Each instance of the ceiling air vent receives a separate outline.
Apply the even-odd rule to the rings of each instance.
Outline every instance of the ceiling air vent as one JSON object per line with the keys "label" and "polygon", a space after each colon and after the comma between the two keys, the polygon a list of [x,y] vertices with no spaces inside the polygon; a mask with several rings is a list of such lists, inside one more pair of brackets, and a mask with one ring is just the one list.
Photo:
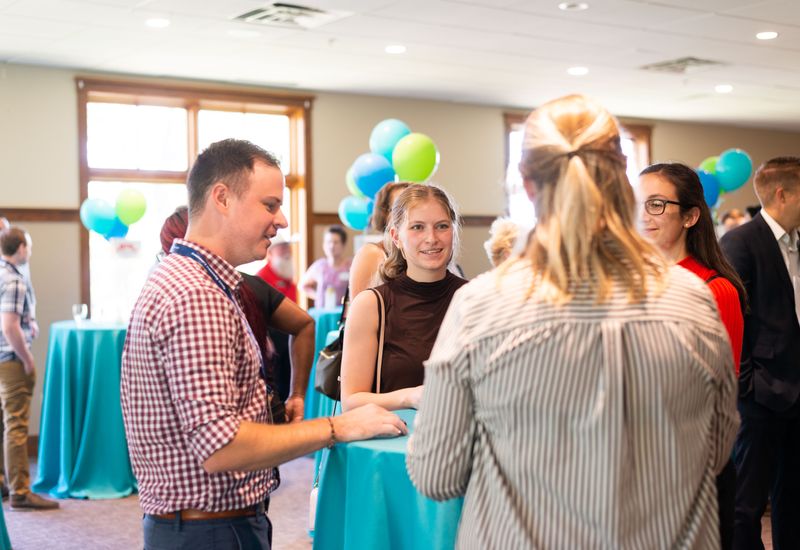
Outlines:
{"label": "ceiling air vent", "polygon": [[678,59],[655,63],[642,66],[640,69],[649,71],[679,74],[683,74],[695,71],[699,69],[708,68],[715,66],[721,66],[725,64],[723,63],[711,60],[702,59],[694,57],[684,57]]}
{"label": "ceiling air vent", "polygon": [[311,29],[351,15],[351,12],[324,10],[293,4],[283,3],[272,3],[264,7],[249,11],[233,18],[236,21],[241,21],[253,24],[284,27],[284,28]]}

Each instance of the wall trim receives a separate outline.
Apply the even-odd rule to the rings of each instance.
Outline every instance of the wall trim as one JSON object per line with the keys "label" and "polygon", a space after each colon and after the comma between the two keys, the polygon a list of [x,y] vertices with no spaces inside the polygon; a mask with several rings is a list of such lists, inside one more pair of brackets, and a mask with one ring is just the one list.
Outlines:
{"label": "wall trim", "polygon": [[[337,213],[315,212],[309,215],[310,226],[319,225],[341,225],[342,223]],[[461,219],[463,227],[479,227],[490,226],[497,216],[489,215],[462,215]]]}
{"label": "wall trim", "polygon": [[0,211],[0,215],[6,217],[13,223],[20,221],[47,222],[76,222],[80,221],[79,209],[59,209],[37,208],[9,208],[3,207]]}

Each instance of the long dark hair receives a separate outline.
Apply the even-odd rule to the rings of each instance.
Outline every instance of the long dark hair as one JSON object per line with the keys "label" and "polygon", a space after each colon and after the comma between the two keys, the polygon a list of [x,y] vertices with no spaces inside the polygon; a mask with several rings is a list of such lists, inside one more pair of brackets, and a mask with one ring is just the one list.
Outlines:
{"label": "long dark hair", "polygon": [[702,185],[698,176],[693,169],[681,163],[660,163],[649,166],[641,171],[640,175],[651,174],[656,174],[666,179],[675,187],[681,214],[686,214],[692,208],[698,208],[700,213],[697,223],[687,229],[686,246],[687,252],[695,258],[702,264],[716,271],[736,288],[742,304],[745,304],[746,296],[745,288],[740,277],[724,256],[717,240],[713,222],[709,208],[704,197]]}

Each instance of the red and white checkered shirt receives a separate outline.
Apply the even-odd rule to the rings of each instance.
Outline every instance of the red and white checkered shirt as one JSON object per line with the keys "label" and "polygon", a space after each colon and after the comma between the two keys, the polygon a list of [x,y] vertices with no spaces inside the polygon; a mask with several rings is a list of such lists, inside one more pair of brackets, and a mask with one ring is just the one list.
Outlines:
{"label": "red and white checkered shirt", "polygon": [[[243,508],[263,501],[272,486],[271,471],[207,473],[202,465],[209,456],[233,440],[242,421],[269,422],[265,384],[259,374],[260,353],[248,333],[247,322],[242,312],[212,279],[201,264],[188,257],[171,253],[152,273],[143,288],[132,314],[122,358],[121,403],[132,466],[138,482],[140,505],[146,514],[160,514],[188,508],[214,512]],[[242,276],[227,262],[194,243],[175,240],[198,252],[219,277],[235,293]]]}

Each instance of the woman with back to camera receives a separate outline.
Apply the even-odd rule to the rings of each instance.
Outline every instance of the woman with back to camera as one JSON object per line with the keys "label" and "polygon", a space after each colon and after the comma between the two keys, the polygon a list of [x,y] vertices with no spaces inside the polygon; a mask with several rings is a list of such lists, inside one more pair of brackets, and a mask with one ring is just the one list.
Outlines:
{"label": "woman with back to camera", "polygon": [[[728,333],[732,348],[734,368],[738,376],[743,336],[743,317],[741,304],[745,303],[745,288],[737,273],[725,258],[717,240],[713,221],[704,197],[702,185],[695,171],[682,163],[659,163],[645,168],[640,174],[637,197],[641,206],[640,221],[643,234],[660,250],[669,263],[679,265],[692,272],[705,282],[715,299],[721,319]],[[717,479],[718,496],[720,507],[720,525],[722,549],[732,548],[733,540],[736,477],[733,462],[729,461]]]}
{"label": "woman with back to camera", "polygon": [[[355,298],[361,291],[381,283],[379,269],[387,256],[383,241],[375,243],[368,243],[361,247],[355,255],[352,261],[350,270],[349,293],[351,299]],[[384,234],[394,201],[401,192],[412,184],[408,182],[389,182],[382,187],[375,196],[375,203],[373,213],[370,218],[370,228],[382,236]]]}
{"label": "woman with back to camera", "polygon": [[634,228],[635,206],[616,121],[602,106],[582,96],[568,96],[543,105],[527,118],[520,168],[527,193],[535,203],[538,220],[525,254],[465,286],[454,297],[426,367],[425,388],[407,460],[411,479],[421,492],[438,500],[466,495],[457,540],[457,548],[712,548],[720,546],[714,477],[728,459],[738,422],[730,345],[710,294],[698,278],[680,267],[670,268]]}
{"label": "woman with back to camera", "polygon": [[384,243],[389,255],[380,268],[382,279],[387,282],[373,289],[382,296],[385,307],[385,333],[380,380],[376,379],[378,354],[379,302],[374,292],[361,292],[352,302],[345,330],[342,365],[342,401],[343,411],[368,403],[374,403],[390,410],[418,407],[424,376],[423,363],[428,357],[443,317],[454,294],[466,281],[449,272],[447,268],[457,247],[459,235],[458,218],[452,202],[444,190],[433,185],[419,184],[406,188],[394,202]]}

